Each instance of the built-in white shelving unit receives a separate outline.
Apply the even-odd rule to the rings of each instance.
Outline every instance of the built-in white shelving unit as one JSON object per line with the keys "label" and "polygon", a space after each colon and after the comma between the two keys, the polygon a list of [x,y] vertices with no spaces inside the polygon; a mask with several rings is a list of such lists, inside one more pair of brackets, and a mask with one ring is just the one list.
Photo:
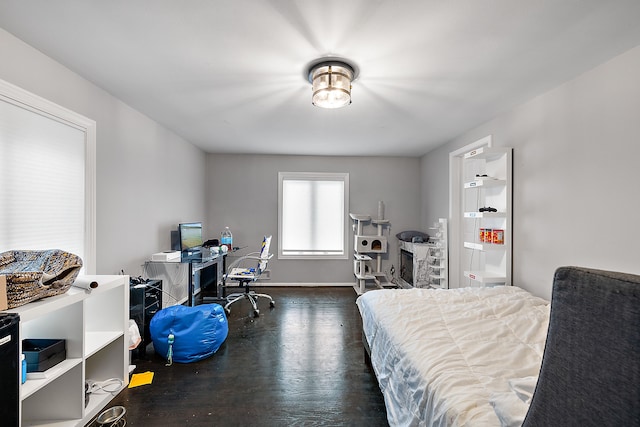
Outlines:
{"label": "built-in white shelving unit", "polygon": [[463,183],[462,215],[463,219],[463,252],[461,262],[464,270],[463,275],[468,281],[467,286],[511,285],[512,251],[512,148],[497,148],[481,147],[466,153],[463,157],[462,177]]}
{"label": "built-in white shelving unit", "polygon": [[85,426],[116,396],[106,392],[92,393],[85,407],[85,382],[89,380],[99,382],[114,378],[123,381],[120,390],[128,385],[128,373],[129,359],[128,342],[129,276],[83,276],[99,283],[98,287],[90,291],[72,286],[67,293],[27,304],[8,311],[20,314],[20,339],[64,339],[66,343],[66,359],[34,378],[28,379],[20,388],[20,410],[21,426]]}

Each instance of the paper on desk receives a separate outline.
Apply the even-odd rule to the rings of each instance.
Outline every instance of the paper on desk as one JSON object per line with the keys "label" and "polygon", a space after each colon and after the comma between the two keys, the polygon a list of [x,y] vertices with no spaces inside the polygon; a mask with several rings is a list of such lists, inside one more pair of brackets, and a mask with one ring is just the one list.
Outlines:
{"label": "paper on desk", "polygon": [[146,372],[132,375],[128,388],[131,388],[144,385],[151,384],[153,379],[154,373],[149,371]]}

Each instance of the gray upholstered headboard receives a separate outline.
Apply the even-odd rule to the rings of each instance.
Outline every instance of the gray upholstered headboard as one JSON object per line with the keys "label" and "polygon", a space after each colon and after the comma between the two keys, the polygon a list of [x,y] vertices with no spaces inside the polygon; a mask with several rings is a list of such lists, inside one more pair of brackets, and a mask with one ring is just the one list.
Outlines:
{"label": "gray upholstered headboard", "polygon": [[581,426],[640,426],[640,276],[574,267],[563,267],[555,271],[549,328],[539,379],[523,427]]}

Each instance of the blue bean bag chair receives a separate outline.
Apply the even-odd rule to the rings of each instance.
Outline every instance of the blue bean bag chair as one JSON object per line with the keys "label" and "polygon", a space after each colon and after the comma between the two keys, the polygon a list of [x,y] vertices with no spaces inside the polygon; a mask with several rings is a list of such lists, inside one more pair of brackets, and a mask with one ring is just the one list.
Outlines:
{"label": "blue bean bag chair", "polygon": [[206,358],[214,354],[225,340],[228,334],[228,323],[223,307],[218,304],[205,304],[192,307],[179,305],[168,307],[157,312],[150,322],[150,332],[156,353],[167,359],[169,362],[188,363],[195,362]]}

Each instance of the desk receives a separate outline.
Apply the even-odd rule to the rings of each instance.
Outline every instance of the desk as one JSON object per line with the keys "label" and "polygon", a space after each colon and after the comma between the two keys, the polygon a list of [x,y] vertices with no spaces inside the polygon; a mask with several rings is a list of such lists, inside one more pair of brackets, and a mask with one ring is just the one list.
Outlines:
{"label": "desk", "polygon": [[190,306],[195,306],[195,296],[200,292],[204,298],[217,298],[221,293],[222,280],[225,269],[225,260],[226,254],[215,254],[205,249],[198,257],[194,254],[184,254],[180,260],[172,261],[146,261],[144,267],[144,274],[146,278],[163,280],[163,307],[186,303]]}

